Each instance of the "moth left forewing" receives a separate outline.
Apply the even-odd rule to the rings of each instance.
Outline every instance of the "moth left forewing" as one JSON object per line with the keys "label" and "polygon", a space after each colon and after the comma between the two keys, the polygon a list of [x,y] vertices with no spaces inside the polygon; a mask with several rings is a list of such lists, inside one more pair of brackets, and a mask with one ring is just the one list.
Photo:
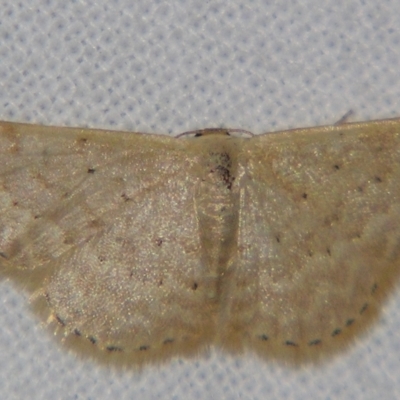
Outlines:
{"label": "moth left forewing", "polygon": [[382,297],[400,268],[400,121],[390,121],[296,130],[259,136],[246,143],[239,162],[242,172],[239,223],[238,252],[232,275],[236,285],[232,287],[224,313],[230,317],[231,328],[227,336],[235,346],[243,343],[263,355],[284,358],[318,357],[326,351],[330,351],[370,320],[376,301]]}
{"label": "moth left forewing", "polygon": [[[0,173],[1,181],[0,202],[2,209],[0,220],[3,229],[0,234],[1,272],[13,276],[36,292],[37,305],[41,314],[48,315],[63,336],[67,335],[70,343],[81,342],[91,355],[102,348],[105,354],[120,354],[135,363],[160,358],[171,352],[175,354],[191,352],[206,344],[214,329],[202,270],[197,222],[193,201],[194,188],[199,178],[197,155],[190,150],[187,142],[160,136],[1,123],[0,130],[1,154]],[[32,280],[30,271],[38,272]]]}

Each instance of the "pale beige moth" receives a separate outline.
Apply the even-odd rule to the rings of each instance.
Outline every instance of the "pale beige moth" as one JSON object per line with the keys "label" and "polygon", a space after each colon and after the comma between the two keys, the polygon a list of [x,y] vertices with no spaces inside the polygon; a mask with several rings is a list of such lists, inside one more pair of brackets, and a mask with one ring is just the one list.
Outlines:
{"label": "pale beige moth", "polygon": [[63,341],[82,352],[110,361],[135,364],[195,353],[213,345],[230,352],[246,350],[262,357],[297,361],[315,359],[338,348],[374,319],[379,301],[386,295],[400,268],[400,119],[290,130],[249,137],[236,137],[224,129],[203,130],[193,137],[172,138],[168,136],[86,129],[50,127],[6,122],[0,122],[0,272],[29,290],[35,308],[57,331]]}

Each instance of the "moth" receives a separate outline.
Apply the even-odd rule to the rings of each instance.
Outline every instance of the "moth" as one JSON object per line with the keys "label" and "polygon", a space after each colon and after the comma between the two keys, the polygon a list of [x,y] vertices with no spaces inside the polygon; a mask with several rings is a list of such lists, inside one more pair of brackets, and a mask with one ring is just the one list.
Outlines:
{"label": "moth", "polygon": [[30,292],[34,308],[57,332],[63,341],[79,351],[107,361],[136,365],[180,355],[197,354],[203,349],[214,345],[231,352],[247,350],[262,357],[293,361],[314,360],[339,348],[374,319],[380,302],[396,280],[400,267],[400,119],[386,120],[289,130],[250,137],[237,137],[224,129],[205,129],[190,137],[173,138],[169,136],[87,129],[50,127],[0,121],[0,274],[20,284]]}

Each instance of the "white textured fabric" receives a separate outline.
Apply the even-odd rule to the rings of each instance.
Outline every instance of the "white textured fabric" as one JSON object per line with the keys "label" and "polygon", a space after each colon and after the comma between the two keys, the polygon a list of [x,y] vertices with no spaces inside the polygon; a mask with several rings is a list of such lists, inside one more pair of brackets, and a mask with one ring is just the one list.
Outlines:
{"label": "white textured fabric", "polygon": [[[397,0],[359,2],[354,0],[244,1],[137,1],[109,0],[64,2],[32,0],[17,2],[0,0],[0,119],[67,126],[86,126],[174,134],[197,128],[222,126],[248,129],[256,133],[273,130],[333,123],[351,109],[355,112],[354,121],[400,116],[400,4]],[[263,398],[310,399],[393,399],[400,396],[400,287],[388,299],[376,324],[349,349],[319,367],[307,366],[297,370],[271,362],[267,363],[250,354],[234,357],[213,350],[195,359],[175,360],[160,366],[150,366],[140,372],[110,370],[66,352],[29,310],[26,295],[4,280],[0,285],[0,377],[1,397],[9,399],[133,399],[216,399]]]}

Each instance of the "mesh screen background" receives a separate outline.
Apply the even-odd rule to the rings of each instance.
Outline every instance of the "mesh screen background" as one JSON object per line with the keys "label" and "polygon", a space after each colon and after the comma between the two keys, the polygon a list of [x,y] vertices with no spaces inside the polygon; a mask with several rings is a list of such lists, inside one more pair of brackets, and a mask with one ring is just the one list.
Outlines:
{"label": "mesh screen background", "polygon": [[[257,133],[289,128],[333,123],[350,110],[354,111],[354,121],[400,116],[400,2],[392,0],[373,1],[336,0],[260,1],[127,1],[110,0],[61,2],[48,0],[0,1],[0,119],[53,125],[107,128],[173,134],[198,128],[221,126],[247,129]],[[9,399],[165,399],[259,399],[272,398],[299,399],[392,399],[400,397],[400,288],[384,303],[380,318],[371,330],[346,351],[319,367],[309,366],[296,370],[278,364],[265,362],[250,354],[234,357],[214,350],[195,359],[176,359],[160,366],[150,366],[139,372],[109,370],[65,351],[29,310],[27,296],[3,280],[0,284],[0,378],[1,397]]]}

